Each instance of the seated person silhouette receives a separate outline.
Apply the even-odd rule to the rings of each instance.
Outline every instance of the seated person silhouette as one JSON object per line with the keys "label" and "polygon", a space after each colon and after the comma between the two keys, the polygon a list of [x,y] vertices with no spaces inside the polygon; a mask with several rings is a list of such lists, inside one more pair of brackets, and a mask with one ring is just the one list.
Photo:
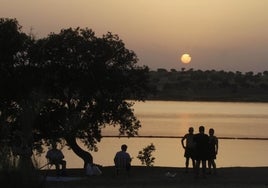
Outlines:
{"label": "seated person silhouette", "polygon": [[129,153],[125,152],[127,151],[127,145],[123,144],[121,147],[121,151],[118,151],[115,156],[114,158],[114,162],[116,170],[116,175],[118,175],[120,170],[122,169],[127,171],[128,175],[129,173],[129,172],[131,165],[131,160],[132,160],[129,154]]}
{"label": "seated person silhouette", "polygon": [[[64,156],[61,150],[57,149],[57,147],[56,143],[53,142],[52,144],[52,148],[47,152],[46,157],[49,161],[50,166],[51,165],[55,165],[56,169],[57,175],[66,175],[66,162],[67,161],[63,160]],[[60,166],[61,164],[61,168],[60,170]]]}

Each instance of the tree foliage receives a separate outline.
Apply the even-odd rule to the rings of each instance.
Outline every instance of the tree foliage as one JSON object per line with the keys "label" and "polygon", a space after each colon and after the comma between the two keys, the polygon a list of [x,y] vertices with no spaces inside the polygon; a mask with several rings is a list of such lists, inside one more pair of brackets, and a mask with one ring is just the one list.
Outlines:
{"label": "tree foliage", "polygon": [[[2,163],[1,165],[8,167],[10,161],[17,152],[17,148],[14,148],[18,142],[17,135],[18,137],[18,130],[24,131],[26,126],[23,127],[24,123],[26,123],[26,119],[22,118],[22,114],[27,114],[28,112],[23,112],[19,104],[20,102],[22,106],[24,96],[30,94],[26,91],[30,88],[28,87],[23,88],[23,84],[26,79],[26,74],[25,77],[21,77],[22,68],[19,65],[23,62],[27,62],[25,52],[28,50],[31,44],[31,38],[21,31],[21,27],[16,19],[0,18],[0,85],[1,89],[0,96],[0,143]],[[29,135],[24,132],[23,136],[27,137]],[[28,120],[30,121],[30,117]]]}
{"label": "tree foliage", "polygon": [[[1,87],[7,91],[2,93],[1,104],[9,104],[9,108],[1,105],[1,133],[4,133],[4,124],[8,124],[8,142],[12,143],[16,131],[22,131],[24,135],[27,134],[27,143],[34,143],[33,148],[41,151],[42,145],[55,141],[65,142],[76,154],[84,160],[85,164],[94,162],[88,151],[83,150],[77,141],[80,140],[90,150],[97,150],[97,143],[101,141],[102,129],[108,126],[118,126],[119,135],[136,136],[141,125],[139,121],[135,116],[132,108],[134,100],[145,100],[150,89],[148,85],[148,66],[137,66],[138,58],[134,52],[126,48],[120,37],[109,32],[101,37],[97,37],[91,29],[71,28],[61,30],[58,34],[52,33],[46,37],[36,40],[25,34],[21,33],[19,23],[14,19],[2,19],[0,24],[1,38],[12,41],[20,33],[21,44],[28,44],[10,52],[2,51],[0,53],[10,57],[1,58],[1,75],[6,77],[10,84],[1,83]],[[1,29],[9,25],[15,34],[9,34],[9,28]],[[1,49],[6,49],[8,44],[2,43]],[[12,74],[5,71],[7,67],[11,70]],[[15,124],[11,130],[9,124]],[[13,112],[7,114],[8,109]]]}

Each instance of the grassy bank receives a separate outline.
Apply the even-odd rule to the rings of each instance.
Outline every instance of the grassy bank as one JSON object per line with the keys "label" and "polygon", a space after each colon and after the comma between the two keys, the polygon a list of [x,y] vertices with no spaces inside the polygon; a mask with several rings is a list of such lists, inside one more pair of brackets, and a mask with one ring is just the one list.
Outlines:
{"label": "grassy bank", "polygon": [[[133,166],[129,178],[125,173],[115,177],[114,168],[112,167],[101,167],[103,174],[99,176],[86,177],[83,170],[79,169],[68,169],[68,176],[64,181],[64,178],[55,178],[49,181],[45,181],[45,187],[52,188],[67,188],[71,187],[74,188],[99,187],[123,187],[121,188],[130,187],[130,188],[143,187],[212,187],[268,187],[268,167],[241,167],[219,168],[217,175],[209,175],[205,178],[195,178],[193,172],[185,173],[183,168],[165,167],[151,167]],[[54,176],[56,172],[52,171],[42,171],[42,173],[48,177]],[[168,171],[171,174],[176,174],[175,178],[167,176]],[[79,177],[79,179],[67,181],[74,177]]]}

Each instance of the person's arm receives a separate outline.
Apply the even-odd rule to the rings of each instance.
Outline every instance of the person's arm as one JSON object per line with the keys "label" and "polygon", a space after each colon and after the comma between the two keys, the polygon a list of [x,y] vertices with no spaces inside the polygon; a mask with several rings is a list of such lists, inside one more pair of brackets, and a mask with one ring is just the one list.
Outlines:
{"label": "person's arm", "polygon": [[61,150],[59,150],[60,155],[60,159],[63,159],[64,157],[64,156]]}
{"label": "person's arm", "polygon": [[217,155],[218,151],[218,144],[219,146],[218,142],[218,139],[219,138],[215,137],[215,151]]}
{"label": "person's arm", "polygon": [[48,151],[47,152],[45,157],[48,159],[50,159],[50,150]]}
{"label": "person's arm", "polygon": [[52,161],[51,154],[51,150],[49,150],[46,155],[47,162],[50,163],[54,163]]}
{"label": "person's arm", "polygon": [[182,147],[185,149],[186,147],[184,144],[184,140],[186,139],[186,135],[184,135],[184,136],[181,140]]}
{"label": "person's arm", "polygon": [[117,157],[118,153],[116,153],[114,157],[114,163],[116,166],[117,161]]}
{"label": "person's arm", "polygon": [[129,153],[125,153],[127,154],[127,158],[129,165],[131,163],[132,159]]}

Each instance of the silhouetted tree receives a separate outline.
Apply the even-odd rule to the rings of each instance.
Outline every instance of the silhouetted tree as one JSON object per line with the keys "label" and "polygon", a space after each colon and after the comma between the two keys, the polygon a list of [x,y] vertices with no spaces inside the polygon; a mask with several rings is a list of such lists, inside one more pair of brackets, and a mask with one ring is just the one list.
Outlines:
{"label": "silhouetted tree", "polygon": [[48,141],[62,139],[66,141],[68,146],[80,157],[84,160],[85,165],[93,162],[92,156],[89,152],[82,149],[77,142],[79,139],[90,150],[97,150],[96,144],[101,141],[102,133],[102,129],[109,125],[118,126],[119,134],[122,135],[134,136],[138,134],[138,130],[141,125],[134,115],[132,107],[133,103],[128,99],[139,100],[144,100],[149,90],[148,83],[149,78],[148,73],[149,69],[145,66],[142,67],[136,66],[138,59],[134,52],[126,48],[122,40],[117,36],[109,32],[101,37],[96,37],[94,32],[88,28],[82,29],[78,28],[74,29],[70,28],[61,30],[59,34],[52,33],[48,37],[38,40],[29,52],[30,64],[39,68],[39,76],[43,78],[41,85],[42,92],[46,94],[47,99],[41,109],[39,117],[35,124],[36,134],[36,138]]}
{"label": "silhouetted tree", "polygon": [[141,125],[135,116],[132,107],[135,100],[145,100],[149,91],[148,82],[148,66],[137,66],[138,58],[134,52],[126,48],[122,40],[116,35],[109,32],[101,37],[96,37],[93,30],[76,28],[63,29],[59,34],[52,33],[46,37],[36,40],[21,32],[21,28],[16,19],[4,19],[0,20],[0,43],[1,77],[0,82],[1,90],[0,123],[1,146],[10,144],[10,154],[19,154],[19,146],[23,143],[41,151],[43,144],[49,144],[51,140],[65,142],[80,157],[84,160],[84,164],[93,162],[92,155],[77,144],[78,139],[87,146],[89,150],[97,150],[96,144],[101,140],[103,128],[107,126],[118,126],[119,135],[136,136]]}
{"label": "silhouetted tree", "polygon": [[[26,68],[21,66],[23,64],[27,64],[27,52],[32,43],[31,38],[21,31],[21,27],[16,19],[6,18],[0,18],[0,89],[1,87],[0,97],[0,147],[5,149],[1,150],[0,156],[3,160],[6,156],[9,160],[1,161],[3,165],[8,167],[13,155],[23,156],[22,147],[28,145],[31,138],[31,115],[29,115],[30,111],[30,104],[27,111],[22,111],[22,106],[28,102],[32,88],[31,82],[33,78],[31,74],[24,73],[27,72]],[[24,118],[28,115],[28,119]],[[31,156],[27,156],[29,160]]]}

